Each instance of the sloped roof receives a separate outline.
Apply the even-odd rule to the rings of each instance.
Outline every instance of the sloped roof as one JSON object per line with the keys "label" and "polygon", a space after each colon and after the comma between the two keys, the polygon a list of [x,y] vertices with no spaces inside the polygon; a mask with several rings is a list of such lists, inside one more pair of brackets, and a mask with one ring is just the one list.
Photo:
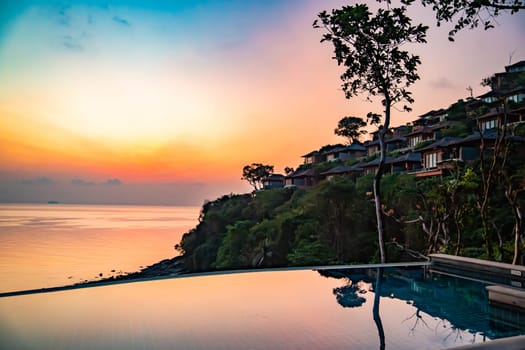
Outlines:
{"label": "sloped roof", "polygon": [[525,60],[524,60],[517,62],[511,65],[505,66],[505,69],[507,72],[513,69],[514,68],[519,68],[524,67],[525,69]]}
{"label": "sloped roof", "polygon": [[269,176],[264,179],[266,180],[280,180],[284,179],[284,175],[280,174],[273,174],[269,175]]}
{"label": "sloped roof", "polygon": [[366,147],[365,147],[362,145],[356,143],[352,143],[354,144],[351,144],[346,147],[345,146],[345,150],[350,151],[348,150],[359,151],[366,151]]}
{"label": "sloped roof", "polygon": [[[378,156],[377,158],[369,162],[362,165],[362,167],[370,167],[379,165],[380,159]],[[388,155],[385,159],[385,164],[390,164],[395,159],[392,157],[388,157]]]}
{"label": "sloped roof", "polygon": [[441,148],[445,148],[457,143],[457,141],[461,141],[461,138],[453,137],[444,137],[440,139],[425,147],[418,149],[418,151],[422,151],[432,149]]}
{"label": "sloped roof", "polygon": [[345,152],[352,151],[366,151],[366,147],[363,146],[358,144],[353,144],[343,147],[338,147],[327,151],[323,153],[323,155],[327,155],[328,154]]}
{"label": "sloped roof", "polygon": [[459,140],[454,143],[457,144],[462,144],[470,142],[475,141],[481,140],[483,134],[483,139],[488,140],[495,140],[497,137],[497,131],[493,130],[489,130],[483,133],[475,132],[468,135],[466,137]]}
{"label": "sloped roof", "polygon": [[[385,139],[385,144],[396,142],[402,142],[406,141],[406,137],[404,136],[396,136],[394,137]],[[364,144],[368,147],[368,146],[377,145],[379,144],[379,140],[377,139]]]}
{"label": "sloped roof", "polygon": [[404,136],[410,136],[427,133],[433,133],[435,129],[434,130],[433,126],[426,126],[426,125],[421,128],[406,135]]}
{"label": "sloped roof", "polygon": [[411,152],[402,155],[394,159],[391,163],[408,162],[420,163],[422,160],[421,154],[417,152]]}
{"label": "sloped roof", "polygon": [[354,172],[359,172],[363,171],[361,164],[356,164],[351,166],[347,165],[341,165],[328,170],[329,171],[322,172],[321,175],[339,174],[343,173]]}
{"label": "sloped roof", "polygon": [[293,173],[286,176],[286,178],[293,178],[306,177],[310,177],[315,175],[315,170],[312,168],[304,170],[298,170]]}
{"label": "sloped roof", "polygon": [[417,117],[421,119],[427,119],[425,118],[432,117],[437,115],[441,115],[446,113],[446,110],[442,108],[443,109],[433,110],[432,110],[421,115]]}
{"label": "sloped roof", "polygon": [[302,156],[300,156],[304,158],[306,157],[310,157],[315,156],[321,154],[316,150],[314,151],[313,151],[309,153]]}

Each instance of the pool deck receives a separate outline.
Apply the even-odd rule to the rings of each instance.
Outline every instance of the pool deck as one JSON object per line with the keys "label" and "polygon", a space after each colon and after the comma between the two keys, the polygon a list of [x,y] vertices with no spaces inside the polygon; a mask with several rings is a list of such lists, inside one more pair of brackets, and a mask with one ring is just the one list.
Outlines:
{"label": "pool deck", "polygon": [[487,286],[486,289],[488,292],[488,296],[490,304],[504,306],[512,308],[517,308],[524,312],[525,312],[525,291],[514,288],[507,287],[494,285],[495,286]]}
{"label": "pool deck", "polygon": [[518,336],[499,339],[479,344],[475,344],[463,346],[452,348],[454,350],[497,350],[521,350],[525,349],[525,335],[521,335],[523,336]]}
{"label": "pool deck", "polygon": [[472,276],[472,274],[484,280],[499,279],[505,282],[508,286],[519,288],[525,288],[525,266],[519,265],[515,265],[504,263],[477,259],[443,254],[431,254],[430,257],[432,265],[432,270],[439,271],[443,270],[446,271],[451,269],[459,273],[463,272]]}

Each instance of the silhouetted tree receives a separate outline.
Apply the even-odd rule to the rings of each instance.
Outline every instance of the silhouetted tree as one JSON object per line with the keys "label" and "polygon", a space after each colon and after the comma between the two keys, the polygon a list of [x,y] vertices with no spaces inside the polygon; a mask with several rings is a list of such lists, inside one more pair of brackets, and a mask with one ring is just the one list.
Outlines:
{"label": "silhouetted tree", "polygon": [[367,131],[362,129],[368,124],[361,118],[350,116],[344,116],[338,123],[337,128],[333,131],[336,135],[344,137],[348,139],[349,144],[354,143],[359,143],[359,138],[363,135],[367,133]]}
{"label": "silhouetted tree", "polygon": [[[411,19],[405,14],[406,8],[379,9],[374,16],[366,4],[358,4],[333,10],[329,14],[325,11],[318,14],[318,19],[313,23],[314,28],[324,28],[326,32],[320,42],[329,41],[334,45],[335,58],[339,65],[344,65],[346,69],[340,78],[343,82],[342,87],[346,97],[350,98],[364,92],[371,96],[381,96],[384,109],[384,119],[378,137],[380,145],[380,161],[374,180],[374,195],[376,211],[378,238],[381,262],[386,262],[384,242],[384,226],[382,214],[380,183],[383,174],[386,154],[385,139],[385,133],[389,130],[392,106],[397,103],[403,101],[410,103],[414,102],[407,88],[420,78],[417,72],[417,67],[420,63],[419,57],[401,49],[402,45],[408,43],[424,43],[428,27],[421,25],[411,25]],[[372,124],[380,121],[380,116],[370,112],[367,117]],[[406,104],[404,110],[410,110]]]}
{"label": "silhouetted tree", "polygon": [[[439,27],[443,22],[450,22],[454,23],[454,29],[449,32],[449,40],[454,42],[454,37],[457,32],[465,28],[475,28],[481,25],[487,30],[494,27],[493,23],[498,15],[505,13],[513,14],[525,9],[525,2],[521,0],[420,0],[422,5],[432,7]],[[410,5],[417,0],[401,0],[401,4]],[[380,2],[385,0],[379,0]]]}
{"label": "silhouetted tree", "polygon": [[260,163],[252,163],[251,165],[247,165],[243,167],[243,173],[241,179],[248,181],[250,185],[254,186],[254,190],[258,190],[262,189],[263,185],[262,183],[264,179],[273,174],[274,167],[269,165],[264,165]]}

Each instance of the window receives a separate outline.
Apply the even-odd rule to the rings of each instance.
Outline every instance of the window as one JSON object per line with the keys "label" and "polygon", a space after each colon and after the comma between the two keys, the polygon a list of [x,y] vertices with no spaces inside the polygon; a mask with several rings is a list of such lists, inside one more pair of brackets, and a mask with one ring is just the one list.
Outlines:
{"label": "window", "polygon": [[434,168],[437,166],[438,154],[437,152],[433,152],[435,153],[430,153],[425,155],[425,167],[428,168]]}
{"label": "window", "polygon": [[497,127],[497,120],[495,119],[491,120],[490,120],[482,122],[481,126],[481,130],[483,131],[493,129]]}
{"label": "window", "polygon": [[410,139],[410,145],[411,147],[415,147],[418,143],[422,141],[422,136],[420,135],[416,136],[415,136]]}

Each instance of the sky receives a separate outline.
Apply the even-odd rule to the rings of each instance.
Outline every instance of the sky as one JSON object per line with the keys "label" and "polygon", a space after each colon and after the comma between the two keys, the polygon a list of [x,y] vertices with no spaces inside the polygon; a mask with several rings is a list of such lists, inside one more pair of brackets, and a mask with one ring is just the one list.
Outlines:
{"label": "sky", "polygon": [[[59,201],[64,203],[182,205],[198,205],[224,194],[249,192],[251,187],[241,179],[243,166],[254,162],[274,165],[277,174],[287,166],[296,167],[302,162],[301,156],[324,145],[346,142],[332,132],[343,116],[365,116],[368,111],[381,112],[381,104],[367,102],[365,95],[347,100],[340,88],[342,68],[337,66],[329,43],[320,43],[323,30],[311,28],[318,12],[340,7],[353,1],[282,0],[118,1],[87,0],[71,1],[5,0],[0,3],[0,202],[13,203]],[[485,77],[504,70],[504,66],[525,59],[525,14],[498,16],[496,27],[488,32],[481,29],[460,31],[453,44],[446,39],[450,26],[435,27],[431,10],[415,7],[409,10],[413,18],[431,26],[427,44],[407,48],[421,56],[420,81],[411,87],[415,100],[412,113],[393,111],[393,125],[404,124],[433,109],[445,108],[457,100],[470,96],[467,87],[472,87],[475,96],[488,91],[478,83]]]}

